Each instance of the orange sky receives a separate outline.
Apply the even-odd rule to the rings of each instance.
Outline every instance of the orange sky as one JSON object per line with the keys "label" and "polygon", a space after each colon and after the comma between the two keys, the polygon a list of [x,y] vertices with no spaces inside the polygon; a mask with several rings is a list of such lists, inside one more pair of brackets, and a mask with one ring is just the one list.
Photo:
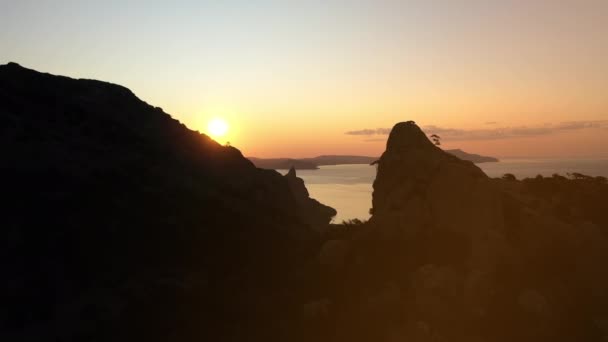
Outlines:
{"label": "orange sky", "polygon": [[225,139],[249,156],[270,157],[288,156],[297,157],[325,154],[354,154],[377,155],[383,151],[386,134],[352,135],[345,132],[392,127],[397,121],[414,120],[423,127],[433,126],[441,130],[445,147],[499,156],[540,157],[608,156],[608,1],[585,0],[477,1],[305,1],[176,1],[168,2],[78,1],[22,1],[0,3],[0,63],[13,61],[38,70],[75,77],[94,78],[126,85],[144,100],[162,108],[193,129],[204,131],[210,118],[220,117],[230,122],[231,132]]}

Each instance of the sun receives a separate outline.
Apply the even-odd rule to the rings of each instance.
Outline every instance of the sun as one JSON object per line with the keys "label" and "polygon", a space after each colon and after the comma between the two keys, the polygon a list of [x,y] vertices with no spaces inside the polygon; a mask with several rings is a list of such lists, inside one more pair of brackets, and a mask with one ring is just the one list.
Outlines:
{"label": "sun", "polygon": [[228,123],[224,120],[220,118],[215,118],[208,122],[208,133],[214,138],[220,138],[226,135],[229,129],[229,127]]}

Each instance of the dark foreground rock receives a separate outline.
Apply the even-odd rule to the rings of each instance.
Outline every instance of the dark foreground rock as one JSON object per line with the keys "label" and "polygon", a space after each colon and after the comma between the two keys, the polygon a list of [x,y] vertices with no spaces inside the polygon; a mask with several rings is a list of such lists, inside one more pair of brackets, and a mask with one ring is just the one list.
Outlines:
{"label": "dark foreground rock", "polygon": [[490,180],[474,163],[461,160],[434,146],[414,122],[404,122],[394,126],[387,143],[387,148],[379,161],[373,196],[373,214],[368,223],[354,223],[336,229],[319,254],[325,286],[318,297],[328,310],[319,312],[327,326],[318,325],[319,329],[341,341],[600,341],[608,337],[608,274],[604,264],[608,257],[608,216],[605,211],[608,200],[608,185],[605,178],[577,176],[570,179],[558,176],[517,181],[511,177]]}
{"label": "dark foreground rock", "polygon": [[295,168],[293,166],[285,176],[284,176],[294,197],[298,208],[298,212],[302,220],[309,223],[313,227],[320,227],[325,228],[329,224],[331,220],[338,212],[334,209],[325,205],[310,197],[309,193],[305,186],[303,179],[297,177]]}
{"label": "dark foreground rock", "polygon": [[138,100],[127,88],[97,81],[72,79],[34,72],[11,63],[0,67],[0,177],[3,181],[3,213],[0,219],[0,294],[0,341],[13,341],[413,341],[604,341],[608,336],[608,276],[605,265],[608,255],[608,185],[605,178],[578,175],[518,180],[511,176],[491,180],[474,163],[462,160],[436,147],[413,122],[399,123],[393,128],[378,166],[374,188],[371,220],[326,226],[335,211],[311,199],[294,170],[283,176],[274,171],[258,169],[235,148],[218,145],[206,136],[189,130],[161,110]]}
{"label": "dark foreground rock", "polygon": [[[295,296],[288,291],[293,272],[310,254],[318,240],[317,224],[327,224],[332,209],[307,199],[303,202],[288,179],[273,171],[258,169],[235,148],[220,145],[204,135],[190,130],[158,108],[139,100],[130,90],[117,85],[91,80],[79,80],[39,73],[13,63],[0,66],[0,177],[3,182],[3,213],[1,218],[0,251],[2,271],[0,317],[0,341],[101,341],[147,341],[242,340],[280,338],[286,334],[288,325],[279,323],[293,318],[286,307]],[[303,220],[302,211],[309,217],[316,215],[317,220]]]}

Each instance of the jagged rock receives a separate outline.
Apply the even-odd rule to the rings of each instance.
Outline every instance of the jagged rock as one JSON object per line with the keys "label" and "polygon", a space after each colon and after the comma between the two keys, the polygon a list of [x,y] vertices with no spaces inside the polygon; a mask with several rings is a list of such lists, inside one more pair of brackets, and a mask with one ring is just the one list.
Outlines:
{"label": "jagged rock", "polygon": [[326,226],[337,213],[336,210],[328,206],[322,204],[309,196],[309,193],[305,186],[303,179],[297,177],[295,168],[291,167],[287,174],[284,176],[294,197],[296,203],[298,207],[298,212],[302,220],[317,228]]}
{"label": "jagged rock", "polygon": [[[411,318],[426,322],[441,335],[457,340],[470,336],[483,336],[496,341],[501,320],[508,320],[509,330],[500,332],[500,338],[517,338],[525,340],[550,339],[568,335],[575,340],[596,328],[586,308],[608,302],[608,277],[599,273],[599,261],[608,257],[607,227],[595,204],[605,187],[591,178],[579,179],[578,190],[567,190],[577,197],[584,191],[593,195],[587,202],[591,209],[553,194],[568,180],[555,177],[553,181],[541,178],[530,180],[530,190],[525,190],[526,182],[489,179],[474,163],[461,160],[435,146],[413,121],[396,124],[388,138],[386,150],[379,160],[373,195],[372,213],[366,234],[350,252],[354,260],[369,259],[356,263],[369,271],[384,264],[396,266],[384,266],[380,278],[411,279],[400,284],[403,293],[413,299],[408,307]],[[569,309],[579,313],[581,322],[557,323],[570,320]],[[580,298],[576,305],[566,297],[573,292]],[[564,206],[565,201],[573,202],[556,214],[555,207]],[[584,218],[603,223],[604,229],[588,222]],[[483,330],[484,322],[497,322],[488,330]],[[403,267],[393,260],[385,258],[402,258]]]}
{"label": "jagged rock", "polygon": [[[462,236],[470,246],[468,262],[476,263],[476,267],[486,267],[485,261],[491,254],[508,252],[502,249],[504,238],[500,233],[503,227],[503,217],[500,192],[496,190],[490,179],[472,162],[461,160],[445,152],[433,144],[419,127],[412,122],[398,123],[392,130],[387,143],[387,148],[380,159],[377,176],[374,184],[372,221],[382,228],[410,232],[409,237],[423,229],[431,232],[445,232]],[[485,248],[489,233],[493,235],[496,249],[490,250]]]}

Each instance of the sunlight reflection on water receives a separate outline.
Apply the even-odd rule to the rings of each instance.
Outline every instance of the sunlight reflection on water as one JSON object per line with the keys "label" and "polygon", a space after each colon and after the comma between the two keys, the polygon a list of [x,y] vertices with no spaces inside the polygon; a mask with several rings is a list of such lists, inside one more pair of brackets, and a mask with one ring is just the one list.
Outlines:
{"label": "sunlight reflection on water", "polygon": [[[303,179],[311,196],[319,201],[336,209],[338,213],[333,222],[338,223],[348,219],[357,218],[364,220],[369,218],[369,209],[371,208],[372,186],[376,173],[375,167],[364,164],[358,165],[344,165],[322,166],[317,170],[297,170],[297,175]],[[489,177],[499,177],[506,173],[512,173],[518,178],[533,177],[539,174],[550,176],[555,173],[565,174],[571,172],[577,172],[593,176],[608,176],[608,159],[506,159],[496,163],[477,164]],[[277,170],[284,175],[288,170]]]}

